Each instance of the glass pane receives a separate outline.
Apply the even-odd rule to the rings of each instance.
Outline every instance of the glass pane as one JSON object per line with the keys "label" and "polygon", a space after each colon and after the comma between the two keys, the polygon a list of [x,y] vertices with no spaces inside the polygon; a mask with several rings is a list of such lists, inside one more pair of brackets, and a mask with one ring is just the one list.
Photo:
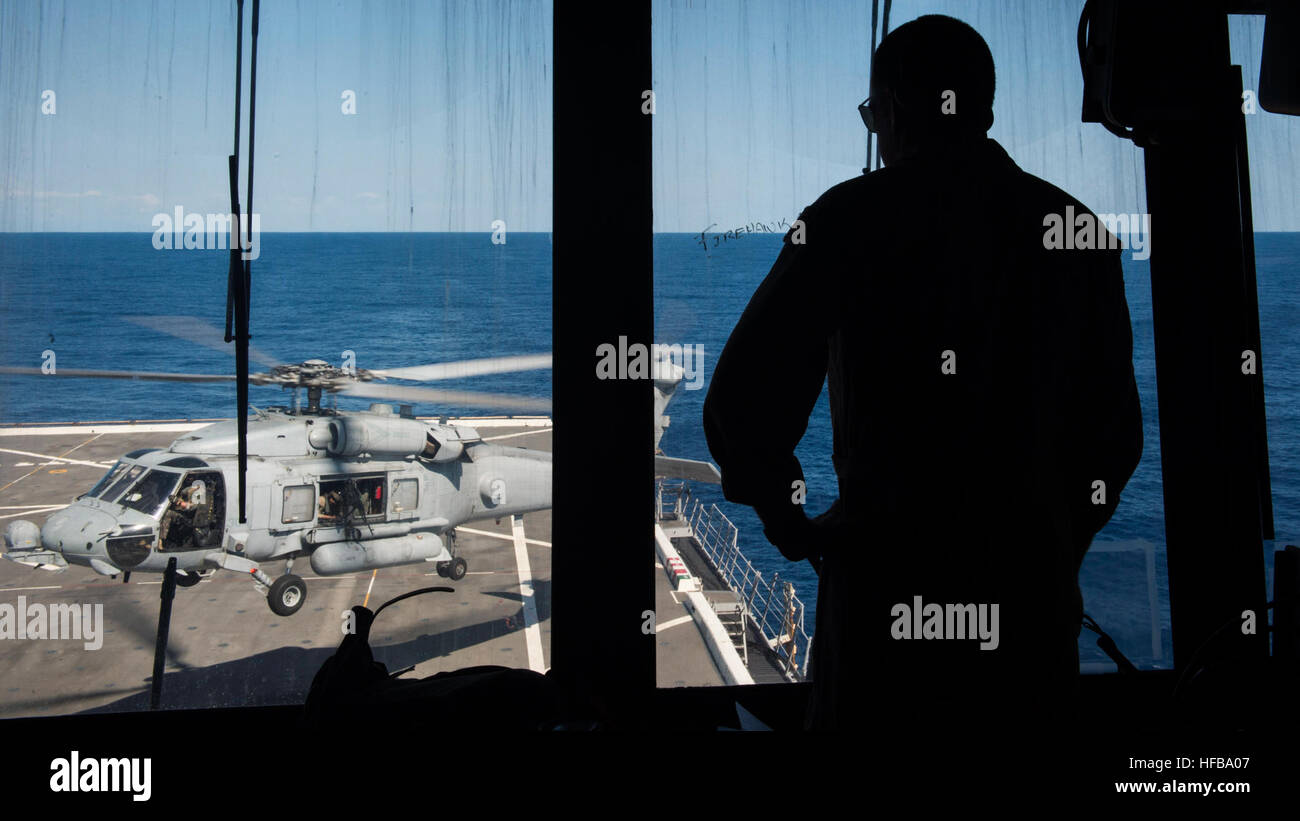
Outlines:
{"label": "glass pane", "polygon": [[394,512],[401,512],[414,509],[418,504],[418,479],[402,479],[394,483],[393,500],[392,498]]}
{"label": "glass pane", "polygon": [[[0,374],[0,425],[29,424],[7,447],[38,455],[0,459],[0,505],[66,542],[68,571],[56,577],[0,560],[0,588],[30,587],[29,604],[102,603],[107,630],[101,651],[62,641],[41,652],[5,641],[0,656],[10,689],[0,693],[0,717],[148,709],[161,566],[171,557],[207,580],[176,591],[162,701],[164,709],[299,703],[343,636],[345,610],[363,604],[373,610],[402,593],[443,583],[456,590],[408,599],[382,612],[370,640],[376,659],[411,678],[478,665],[549,669],[551,371],[535,358],[506,368],[442,367],[465,361],[548,354],[551,346],[552,2],[260,3],[253,182],[249,182],[253,3],[244,3],[242,89],[235,88],[237,19],[230,0],[198,0],[182,9],[133,3],[65,4],[36,0],[0,6],[0,101],[7,138],[0,148],[0,365],[29,372]],[[106,503],[151,470],[216,471],[206,505],[176,510],[152,546],[133,541],[117,553],[135,563],[127,584],[96,536],[133,517]],[[232,219],[228,158],[235,150],[236,92],[240,105],[238,199],[245,218],[252,340],[247,490],[240,522],[233,345],[225,341]],[[331,479],[354,479],[360,513],[348,531],[316,515]],[[276,581],[302,579],[307,595],[272,597],[246,572],[217,567],[226,547]],[[72,376],[72,371],[211,377],[197,381]],[[137,452],[140,463],[96,482],[123,454]],[[136,506],[152,504],[151,486],[136,484]],[[104,492],[66,504],[93,486]]]}
{"label": "glass pane", "polygon": [[106,501],[122,503],[121,497],[129,486],[146,470],[143,467],[137,465],[129,467],[125,474],[107,489],[101,498]]}
{"label": "glass pane", "polygon": [[315,487],[311,485],[284,488],[283,492],[282,511],[281,523],[291,523],[309,521],[314,517],[317,500]]}
{"label": "glass pane", "polygon": [[1233,63],[1241,65],[1250,177],[1261,344],[1273,503],[1275,539],[1264,543],[1268,598],[1273,600],[1275,552],[1288,545],[1300,544],[1300,485],[1296,454],[1300,452],[1300,379],[1296,371],[1300,356],[1300,327],[1295,320],[1297,306],[1295,277],[1300,257],[1300,193],[1293,181],[1300,177],[1300,118],[1268,112],[1257,104],[1259,81],[1265,18],[1257,15],[1231,15],[1229,25]]}
{"label": "glass pane", "polygon": [[120,461],[115,463],[86,495],[92,498],[97,498],[113,484],[127,468],[126,464]]}
{"label": "glass pane", "polygon": [[[701,385],[675,390],[659,446],[668,457],[711,459],[701,420],[704,400],[718,356],[746,306],[780,254],[783,239],[803,210],[830,188],[875,167],[857,105],[870,95],[871,3],[835,2],[806,7],[774,2],[693,4],[663,0],[653,5],[655,306],[657,343],[691,345],[702,352]],[[946,14],[970,23],[989,44],[997,72],[991,136],[1022,169],[1065,190],[1098,214],[1133,215],[1138,227],[1146,210],[1141,150],[1080,119],[1082,85],[1075,39],[1080,10],[1078,3],[1002,2],[892,3],[891,29],[924,14]],[[716,484],[694,479],[683,489],[674,481],[660,483],[661,523],[676,556],[661,548],[656,559],[669,586],[681,584],[669,575],[679,557],[730,636],[743,624],[747,639],[732,638],[753,681],[799,679],[808,655],[804,634],[815,633],[818,576],[807,562],[788,562],[768,541],[752,508],[727,502]],[[1172,667],[1149,278],[1144,229],[1122,235],[1124,284],[1134,337],[1134,365],[1141,400],[1145,450],[1109,524],[1096,537],[1079,574],[1086,609],[1140,668]],[[809,516],[826,511],[838,495],[828,391],[824,385],[797,450],[807,486],[799,490]],[[670,670],[660,656],[659,685],[722,684],[728,675],[699,654],[699,675]],[[1115,669],[1085,629],[1079,643],[1083,671]],[[677,591],[662,594],[659,623],[678,623],[691,614]],[[661,654],[695,638],[673,627],[659,638]],[[790,389],[787,376],[772,372],[763,383],[773,396]]]}
{"label": "glass pane", "polygon": [[141,479],[121,501],[122,506],[153,516],[159,514],[181,479],[181,474],[163,471],[151,470]]}

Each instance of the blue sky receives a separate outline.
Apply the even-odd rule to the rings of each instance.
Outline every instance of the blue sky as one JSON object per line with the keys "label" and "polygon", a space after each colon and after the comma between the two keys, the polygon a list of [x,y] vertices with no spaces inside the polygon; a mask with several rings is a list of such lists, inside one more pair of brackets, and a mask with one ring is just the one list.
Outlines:
{"label": "blue sky", "polygon": [[[826,189],[861,172],[866,163],[866,134],[855,106],[868,95],[871,3],[839,0],[756,0],[744,3],[661,0],[654,5],[654,81],[658,98],[654,140],[656,230],[698,231],[715,222],[720,230],[757,221],[791,220]],[[1023,168],[1065,189],[1097,212],[1145,212],[1142,151],[1106,132],[1101,125],[1080,122],[1082,83],[1075,43],[1082,0],[924,0],[894,0],[891,28],[929,12],[951,15],[972,24],[988,41],[998,75],[992,135]],[[1300,118],[1260,112],[1247,117],[1256,230],[1300,230]],[[1233,17],[1230,24],[1234,60],[1242,63],[1245,88],[1256,88],[1264,18]]]}
{"label": "blue sky", "polygon": [[[499,218],[513,231],[551,230],[552,2],[268,2],[261,9],[255,205],[264,231],[488,231]],[[221,211],[227,207],[226,158],[232,146],[234,0],[175,3],[6,0],[0,14],[0,231],[150,231],[156,213]],[[865,162],[865,134],[855,109],[868,87],[870,3],[836,0],[660,0],[653,5],[655,230],[681,232],[790,219],[828,187],[859,173]],[[1079,123],[1081,81],[1073,48],[1080,0],[900,1],[893,3],[893,27],[924,13],[947,13],[972,23],[990,43],[999,74],[993,133],[1024,168],[1062,186],[1098,212],[1145,212],[1141,152],[1095,125]],[[1300,119],[1260,112],[1248,118],[1257,230],[1299,230]],[[1250,88],[1256,86],[1263,18],[1233,18],[1233,48]],[[357,114],[342,113],[343,91],[355,91]],[[55,92],[56,113],[41,114],[43,91]]]}
{"label": "blue sky", "polygon": [[[265,231],[396,231],[491,230],[492,220],[503,219],[510,230],[548,230],[551,222],[551,2],[268,2],[261,3],[254,205]],[[235,19],[233,0],[169,3],[6,0],[0,8],[0,188],[0,230],[152,231],[151,217],[176,207],[200,213],[228,210],[226,159],[233,146]],[[57,109],[53,116],[40,114],[41,91],[55,90]],[[343,91],[356,92],[356,115],[342,114]],[[250,31],[245,24],[244,61],[250,58]],[[247,74],[245,70],[244,119],[247,123]]]}

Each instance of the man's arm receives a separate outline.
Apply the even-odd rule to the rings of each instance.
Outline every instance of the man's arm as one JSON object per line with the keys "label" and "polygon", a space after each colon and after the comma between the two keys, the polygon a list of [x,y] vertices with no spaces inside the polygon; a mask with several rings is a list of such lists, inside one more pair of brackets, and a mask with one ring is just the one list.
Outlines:
{"label": "man's arm", "polygon": [[826,380],[829,336],[835,331],[838,296],[830,232],[814,215],[815,205],[806,210],[787,237],[779,257],[749,303],[717,361],[704,407],[704,429],[710,450],[721,471],[723,493],[728,500],[754,507],[764,524],[768,537],[791,561],[808,557],[808,524],[797,491],[804,476],[794,452]]}
{"label": "man's arm", "polygon": [[[1140,460],[1143,447],[1142,415],[1132,360],[1132,333],[1119,254],[1111,252],[1090,290],[1090,349],[1086,360],[1092,365],[1087,382],[1090,401],[1084,416],[1077,423],[1083,439],[1082,453],[1087,474],[1083,477],[1087,484],[1075,490],[1084,546],[1110,519],[1118,505],[1120,494]],[[1104,494],[1098,492],[1097,481],[1104,482]]]}

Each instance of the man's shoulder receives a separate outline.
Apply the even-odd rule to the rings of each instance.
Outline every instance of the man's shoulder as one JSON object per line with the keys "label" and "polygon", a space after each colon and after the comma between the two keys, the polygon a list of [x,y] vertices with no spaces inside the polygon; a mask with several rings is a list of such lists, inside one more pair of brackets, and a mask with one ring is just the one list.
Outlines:
{"label": "man's shoulder", "polygon": [[1075,214],[1084,213],[1093,214],[1092,210],[1071,194],[1046,180],[1018,168],[1017,183],[1024,202],[1050,210],[1054,209],[1063,211],[1066,206],[1072,207]]}
{"label": "man's shoulder", "polygon": [[825,224],[832,225],[844,219],[860,220],[875,209],[887,214],[889,203],[898,201],[893,194],[903,182],[899,169],[882,168],[876,171],[845,180],[830,187],[800,213],[799,219],[806,224]]}
{"label": "man's shoulder", "polygon": [[881,195],[886,194],[906,183],[907,169],[899,168],[882,168],[875,171],[857,176],[841,182],[827,189],[814,203],[811,207],[828,211],[848,206],[863,206],[880,202]]}

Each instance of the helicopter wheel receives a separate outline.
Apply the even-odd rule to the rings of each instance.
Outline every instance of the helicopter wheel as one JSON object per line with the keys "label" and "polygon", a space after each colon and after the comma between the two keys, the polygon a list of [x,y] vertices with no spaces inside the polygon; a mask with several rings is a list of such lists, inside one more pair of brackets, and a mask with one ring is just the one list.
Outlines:
{"label": "helicopter wheel", "polygon": [[447,572],[446,577],[453,581],[458,581],[464,578],[467,572],[467,561],[463,558],[458,557],[451,562]]}
{"label": "helicopter wheel", "polygon": [[196,585],[201,581],[201,577],[198,573],[186,571],[178,571],[175,578],[177,586],[182,587],[191,587]]}
{"label": "helicopter wheel", "polygon": [[451,562],[447,561],[437,562],[435,567],[437,574],[441,577],[447,578],[449,575]]}
{"label": "helicopter wheel", "polygon": [[285,574],[276,579],[269,588],[267,595],[268,604],[273,612],[280,616],[290,616],[297,612],[305,601],[307,593],[305,581],[294,574]]}

